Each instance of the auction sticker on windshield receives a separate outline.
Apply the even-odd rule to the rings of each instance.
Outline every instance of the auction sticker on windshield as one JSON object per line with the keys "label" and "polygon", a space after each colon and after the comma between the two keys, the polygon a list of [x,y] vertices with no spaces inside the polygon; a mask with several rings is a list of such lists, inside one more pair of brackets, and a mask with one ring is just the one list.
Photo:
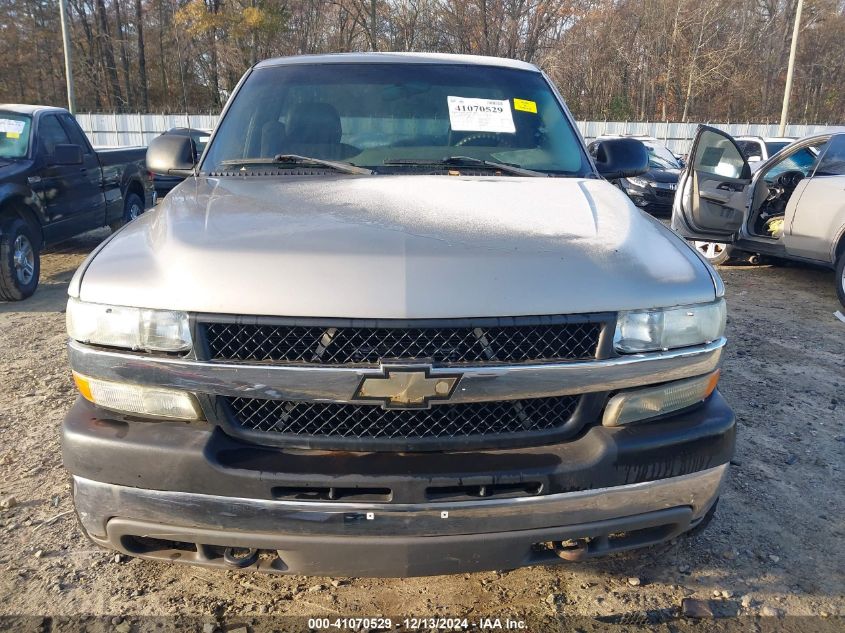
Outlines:
{"label": "auction sticker on windshield", "polygon": [[535,101],[514,98],[513,100],[514,110],[532,113],[537,115],[537,105]]}
{"label": "auction sticker on windshield", "polygon": [[499,100],[468,98],[456,96],[447,96],[451,130],[456,131],[491,132],[496,133],[515,133],[515,128],[509,100]]}
{"label": "auction sticker on windshield", "polygon": [[0,118],[0,133],[6,133],[7,137],[12,138],[18,138],[24,129],[25,123],[24,121]]}

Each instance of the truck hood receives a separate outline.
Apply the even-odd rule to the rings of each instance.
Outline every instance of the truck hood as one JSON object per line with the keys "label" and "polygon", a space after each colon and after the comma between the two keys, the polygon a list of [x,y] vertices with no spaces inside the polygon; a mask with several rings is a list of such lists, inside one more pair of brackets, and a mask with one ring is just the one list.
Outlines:
{"label": "truck hood", "polygon": [[0,157],[0,182],[16,177],[20,174],[29,170],[32,165],[32,161],[25,159],[11,159]]}
{"label": "truck hood", "polygon": [[637,210],[620,190],[601,180],[569,178],[424,176],[335,176],[194,178],[182,182],[157,208],[128,225],[83,264],[70,291],[85,301],[190,311],[262,315],[370,318],[441,318],[554,314],[611,311],[711,301],[715,298],[714,283],[707,265],[679,238],[654,219]]}

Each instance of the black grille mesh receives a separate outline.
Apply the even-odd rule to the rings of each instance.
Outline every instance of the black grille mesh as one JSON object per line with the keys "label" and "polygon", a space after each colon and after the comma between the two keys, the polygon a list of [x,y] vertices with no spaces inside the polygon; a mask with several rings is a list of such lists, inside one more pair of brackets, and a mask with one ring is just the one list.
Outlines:
{"label": "black grille mesh", "polygon": [[384,359],[425,359],[444,364],[478,362],[518,362],[552,360],[578,360],[595,358],[601,326],[597,323],[574,323],[481,327],[380,328],[354,327],[293,326],[228,323],[207,323],[204,327],[211,360],[300,362],[324,364],[375,364]]}
{"label": "black grille mesh", "polygon": [[548,430],[559,427],[569,420],[576,408],[579,400],[578,396],[558,397],[434,406],[426,410],[385,410],[378,406],[301,402],[244,398],[227,398],[233,412],[235,423],[243,429],[297,436],[328,437],[355,439],[396,438],[452,438]]}

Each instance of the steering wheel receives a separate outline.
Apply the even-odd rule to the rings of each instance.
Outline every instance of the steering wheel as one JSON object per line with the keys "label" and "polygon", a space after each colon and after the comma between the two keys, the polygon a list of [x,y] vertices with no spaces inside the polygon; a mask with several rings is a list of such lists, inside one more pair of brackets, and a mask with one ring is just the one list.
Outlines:
{"label": "steering wheel", "polygon": [[774,182],[775,185],[788,189],[794,189],[805,176],[803,172],[799,170],[789,170],[783,172],[777,176]]}
{"label": "steering wheel", "polygon": [[768,202],[774,201],[782,196],[785,192],[785,188],[777,184],[773,183],[768,185],[768,192],[765,199]]}
{"label": "steering wheel", "polygon": [[455,143],[455,146],[473,146],[475,141],[486,140],[494,141],[495,142],[489,146],[497,146],[501,145],[501,138],[496,133],[481,133],[471,134],[461,139]]}

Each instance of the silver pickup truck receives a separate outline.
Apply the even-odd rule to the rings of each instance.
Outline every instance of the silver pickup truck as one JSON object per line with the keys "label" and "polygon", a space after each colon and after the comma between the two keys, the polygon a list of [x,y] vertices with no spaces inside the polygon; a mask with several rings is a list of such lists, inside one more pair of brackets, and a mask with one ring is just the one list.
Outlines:
{"label": "silver pickup truck", "polygon": [[155,173],[186,177],[159,206],[113,235],[86,260],[72,280],[67,313],[70,363],[81,395],[63,422],[63,455],[82,529],[94,542],[130,555],[192,564],[283,573],[353,576],[408,576],[499,569],[580,559],[656,543],[705,525],[712,516],[734,447],[735,416],[716,389],[725,337],[724,287],[715,271],[677,235],[641,211],[605,179],[632,176],[648,168],[644,147],[631,139],[609,139],[590,156],[562,99],[549,79],[531,64],[491,58],[421,54],[355,54],[274,59],[259,63],[244,75],[199,161],[189,136],[162,136],[151,143],[146,160]]}

